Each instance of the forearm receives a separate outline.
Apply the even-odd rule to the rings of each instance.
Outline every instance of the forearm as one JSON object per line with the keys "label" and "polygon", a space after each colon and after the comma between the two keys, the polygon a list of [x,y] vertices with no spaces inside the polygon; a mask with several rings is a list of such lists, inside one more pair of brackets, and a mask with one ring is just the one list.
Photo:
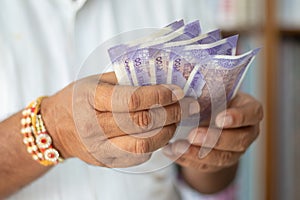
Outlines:
{"label": "forearm", "polygon": [[46,167],[41,165],[37,162],[32,159],[31,155],[27,152],[26,147],[23,143],[23,137],[20,133],[21,127],[20,121],[22,117],[22,113],[20,112],[0,123],[0,174],[0,199],[11,194],[36,179],[50,169],[50,167]]}
{"label": "forearm", "polygon": [[200,172],[197,170],[192,168],[182,167],[181,170],[182,176],[187,184],[194,189],[201,193],[206,194],[212,194],[221,191],[221,190],[226,188],[234,179],[236,175],[238,164],[235,165],[228,168],[225,168],[219,171],[215,172],[207,173],[209,172]]}

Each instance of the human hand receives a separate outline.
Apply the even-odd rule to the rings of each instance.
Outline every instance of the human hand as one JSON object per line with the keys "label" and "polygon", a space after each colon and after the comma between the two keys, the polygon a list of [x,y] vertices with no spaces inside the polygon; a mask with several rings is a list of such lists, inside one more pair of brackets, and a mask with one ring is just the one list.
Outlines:
{"label": "human hand", "polygon": [[[217,116],[215,121],[216,127],[208,129],[208,127],[199,127],[190,133],[187,140],[180,140],[168,145],[164,150],[165,154],[176,161],[176,162],[182,166],[196,169],[205,172],[215,172],[233,165],[237,163],[240,157],[257,137],[259,133],[259,124],[263,117],[263,110],[261,104],[251,96],[243,93],[238,93],[235,98],[231,101],[227,110],[220,112]],[[204,157],[199,159],[199,152],[201,147],[212,150]],[[216,145],[213,143],[218,136]],[[222,131],[220,135],[218,133]]]}
{"label": "human hand", "polygon": [[[180,122],[181,114],[181,109],[178,102],[184,96],[183,92],[179,87],[172,85],[158,85],[138,87],[116,85],[116,78],[114,73],[106,73],[101,76],[99,81],[99,76],[93,76],[79,80],[71,84],[56,94],[42,101],[41,112],[47,129],[54,141],[54,145],[61,153],[64,158],[77,157],[88,163],[101,166],[112,167],[126,167],[136,165],[146,161],[150,158],[152,152],[167,144],[172,137],[176,128],[176,123]],[[199,107],[197,108],[192,111],[199,112]]]}

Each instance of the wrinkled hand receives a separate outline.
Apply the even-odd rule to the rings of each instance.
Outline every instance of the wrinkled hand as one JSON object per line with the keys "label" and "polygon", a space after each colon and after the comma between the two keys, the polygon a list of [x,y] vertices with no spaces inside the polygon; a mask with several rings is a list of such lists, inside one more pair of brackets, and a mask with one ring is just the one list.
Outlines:
{"label": "wrinkled hand", "polygon": [[[47,129],[54,141],[54,145],[61,153],[65,158],[72,157],[77,157],[91,164],[109,167],[126,167],[136,165],[146,161],[150,158],[152,152],[166,145],[173,135],[176,128],[176,124],[181,120],[181,109],[178,102],[179,99],[183,98],[183,92],[179,87],[172,85],[158,85],[138,87],[116,85],[116,79],[114,73],[106,73],[101,76],[100,81],[98,76],[93,76],[79,80],[71,84],[56,94],[43,100],[41,110],[44,121]],[[198,108],[191,110],[199,112],[199,105]]]}
{"label": "wrinkled hand", "polygon": [[[191,132],[187,140],[181,140],[168,145],[164,150],[165,154],[176,161],[179,164],[185,167],[193,168],[205,172],[211,172],[218,171],[222,169],[236,164],[241,156],[247,149],[250,145],[257,137],[259,133],[259,124],[263,117],[263,110],[261,104],[251,96],[243,93],[238,93],[235,98],[231,101],[227,110],[218,114],[215,121],[216,127],[210,128],[208,133],[208,127],[201,127]],[[212,148],[210,152],[205,157],[199,158],[199,152],[201,147]],[[220,137],[218,138],[217,143],[213,146],[209,145],[219,136],[219,131],[221,131]]]}

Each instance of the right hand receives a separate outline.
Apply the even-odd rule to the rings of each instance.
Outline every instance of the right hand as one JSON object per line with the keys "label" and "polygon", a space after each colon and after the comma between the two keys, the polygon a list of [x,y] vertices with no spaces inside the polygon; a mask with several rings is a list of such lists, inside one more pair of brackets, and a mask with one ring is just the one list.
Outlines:
{"label": "right hand", "polygon": [[[107,73],[100,76],[93,76],[82,79],[71,84],[54,95],[44,99],[41,106],[41,112],[47,129],[53,140],[54,145],[60,152],[64,158],[73,157],[77,157],[88,163],[100,166],[111,167],[127,167],[139,164],[147,161],[150,157],[152,152],[166,145],[173,135],[176,129],[176,123],[180,122],[181,114],[181,109],[178,102],[184,96],[183,92],[178,86],[170,85],[158,85],[138,87],[116,85],[117,82],[114,73]],[[200,111],[196,108],[195,112]]]}

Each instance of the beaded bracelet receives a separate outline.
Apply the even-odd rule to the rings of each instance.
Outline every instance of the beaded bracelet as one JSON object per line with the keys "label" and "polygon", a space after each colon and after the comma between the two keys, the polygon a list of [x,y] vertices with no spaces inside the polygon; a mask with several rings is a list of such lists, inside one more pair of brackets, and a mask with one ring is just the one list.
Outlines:
{"label": "beaded bracelet", "polygon": [[64,160],[60,156],[58,151],[52,146],[52,140],[46,129],[40,113],[40,108],[41,102],[44,97],[41,97],[29,104],[25,110],[22,113],[23,116],[21,120],[22,127],[21,132],[24,137],[23,142],[27,147],[27,152],[31,154],[32,158],[37,161],[41,164],[45,166],[54,165]]}

